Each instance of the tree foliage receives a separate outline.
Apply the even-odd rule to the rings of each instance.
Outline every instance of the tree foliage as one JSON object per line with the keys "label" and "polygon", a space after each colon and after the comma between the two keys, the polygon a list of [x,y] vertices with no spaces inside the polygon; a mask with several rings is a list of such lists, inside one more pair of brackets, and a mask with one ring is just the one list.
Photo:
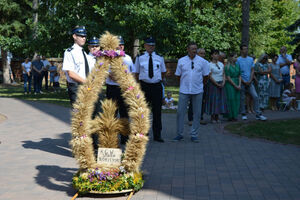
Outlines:
{"label": "tree foliage", "polygon": [[[64,49],[73,44],[69,32],[76,25],[86,25],[88,32],[88,38],[100,35],[106,30],[124,37],[127,52],[131,53],[135,39],[140,39],[140,49],[143,49],[143,39],[151,34],[157,41],[157,51],[168,58],[177,58],[186,54],[186,46],[189,41],[195,41],[199,46],[208,50],[215,48],[226,52],[231,51],[238,51],[241,39],[242,19],[242,1],[226,0],[120,0],[111,1],[105,0],[101,1],[93,0],[40,0],[38,11],[38,21],[36,29],[36,38],[33,38],[33,19],[24,13],[28,13],[30,4],[26,0],[21,4],[11,0],[0,0],[1,16],[7,16],[1,19],[0,32],[0,45],[19,49],[18,53],[28,54],[36,51],[47,56],[62,57]],[[295,48],[295,44],[288,44],[292,39],[285,28],[296,21],[300,13],[298,2],[294,0],[256,0],[250,2],[250,51],[257,56],[263,52],[271,53],[278,52],[281,45],[287,45],[290,52]],[[13,19],[21,19],[14,23]]]}

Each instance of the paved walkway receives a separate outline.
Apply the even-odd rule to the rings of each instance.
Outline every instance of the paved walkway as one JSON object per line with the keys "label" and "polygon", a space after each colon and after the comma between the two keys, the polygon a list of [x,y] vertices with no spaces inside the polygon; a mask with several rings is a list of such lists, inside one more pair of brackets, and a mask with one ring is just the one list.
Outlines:
{"label": "paved walkway", "polygon": [[[223,127],[209,124],[201,127],[200,144],[191,143],[187,134],[185,142],[175,143],[168,141],[163,144],[150,141],[142,169],[145,173],[145,184],[142,190],[135,194],[132,199],[137,200],[169,200],[173,199],[226,200],[300,200],[300,148],[292,145],[283,145],[257,139],[250,139],[229,134],[223,134]],[[75,193],[71,185],[72,175],[77,171],[77,164],[71,153],[68,143],[71,138],[69,120],[70,116],[69,109],[55,105],[4,98],[0,98],[0,113],[8,117],[0,125],[0,200],[48,200],[70,200]],[[163,133],[165,139],[169,140],[175,136],[176,114],[163,114],[163,120],[164,124]],[[271,119],[288,118],[300,118],[300,112],[269,112],[265,115]],[[78,199],[99,199],[98,196],[79,197]],[[108,198],[119,200],[126,200],[125,196]],[[185,131],[190,127],[186,126]]]}

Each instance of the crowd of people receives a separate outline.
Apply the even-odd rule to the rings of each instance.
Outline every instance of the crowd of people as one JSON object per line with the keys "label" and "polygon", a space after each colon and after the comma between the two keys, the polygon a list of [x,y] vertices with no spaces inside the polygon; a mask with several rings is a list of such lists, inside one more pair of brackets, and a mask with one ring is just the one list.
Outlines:
{"label": "crowd of people", "polygon": [[[26,95],[31,94],[31,90],[32,80],[33,78],[33,87],[34,89],[33,94],[41,94],[43,93],[42,88],[42,83],[44,79],[45,81],[44,87],[45,91],[49,90],[48,86],[52,88],[54,92],[60,91],[59,78],[60,80],[60,74],[56,65],[55,66],[53,61],[49,62],[44,55],[43,57],[42,55],[42,59],[40,59],[40,55],[36,55],[32,62],[31,62],[29,58],[26,58],[24,62],[21,64],[23,76],[24,86],[24,94]],[[49,72],[50,74],[50,81],[49,86],[48,84]]]}
{"label": "crowd of people", "polygon": [[[244,45],[240,46],[240,54],[233,52],[226,54],[217,50],[211,50],[209,59],[207,59],[205,49],[199,48],[196,43],[192,42],[187,45],[187,55],[178,60],[175,76],[179,79],[179,92],[178,105],[175,105],[170,90],[164,98],[164,84],[166,69],[164,58],[155,52],[155,38],[149,37],[144,40],[145,52],[137,56],[134,63],[130,56],[126,54],[123,59],[128,68],[128,72],[135,74],[152,112],[152,128],[154,141],[163,143],[161,109],[177,109],[177,134],[173,141],[181,141],[184,137],[184,124],[186,111],[189,119],[191,141],[198,142],[198,134],[200,125],[209,123],[202,118],[204,114],[210,116],[210,123],[220,123],[222,117],[231,121],[237,121],[240,113],[242,120],[247,120],[247,113],[254,113],[257,120],[268,120],[263,114],[264,110],[269,108],[274,111],[280,109],[296,109],[296,100],[300,98],[300,54],[294,63],[284,46],[280,50],[279,55],[272,55],[262,54],[257,60],[248,54],[248,46]],[[72,30],[73,46],[65,50],[62,69],[66,75],[69,98],[71,104],[75,103],[78,86],[84,83],[95,64],[96,60],[94,53],[100,50],[99,40],[96,36],[87,40],[87,32],[84,26],[77,26]],[[31,79],[33,75],[34,85],[34,93],[41,93],[42,81],[45,77],[45,89],[48,90],[48,72],[50,72],[50,86],[56,87],[59,82],[59,74],[56,66],[49,62],[43,57],[41,61],[38,55],[32,63],[27,58],[22,65],[24,78],[24,91],[26,95],[30,91]],[[106,97],[115,100],[118,106],[117,114],[123,118],[128,118],[128,107],[124,102],[119,85],[110,72],[106,82]],[[290,67],[293,63],[296,72],[294,76],[295,82],[295,90],[291,82]],[[124,51],[124,39],[119,35],[120,44],[118,49]],[[89,53],[85,52],[83,48],[87,41],[88,45]],[[121,144],[126,143],[127,139],[122,137]],[[102,106],[96,105],[96,114]]]}

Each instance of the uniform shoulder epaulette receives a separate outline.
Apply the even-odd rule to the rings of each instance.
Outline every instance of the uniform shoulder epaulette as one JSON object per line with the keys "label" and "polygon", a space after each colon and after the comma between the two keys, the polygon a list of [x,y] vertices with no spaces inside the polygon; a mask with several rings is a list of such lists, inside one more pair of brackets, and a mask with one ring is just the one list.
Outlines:
{"label": "uniform shoulder epaulette", "polygon": [[73,50],[73,47],[71,47],[66,50],[69,52]]}

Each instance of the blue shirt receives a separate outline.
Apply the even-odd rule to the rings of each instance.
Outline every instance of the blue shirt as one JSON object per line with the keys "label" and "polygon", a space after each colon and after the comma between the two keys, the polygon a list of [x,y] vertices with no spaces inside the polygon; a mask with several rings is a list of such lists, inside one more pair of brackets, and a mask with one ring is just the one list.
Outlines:
{"label": "blue shirt", "polygon": [[[278,59],[276,63],[276,64],[280,64],[279,65],[287,62],[286,61],[287,58],[287,61],[288,59],[291,63],[292,61],[292,56],[288,54],[286,54],[286,56],[286,60],[283,56],[281,55],[282,54],[278,55]],[[289,75],[290,73],[290,66],[286,65],[282,67],[281,66],[280,70],[283,76],[284,75]]]}
{"label": "blue shirt", "polygon": [[254,62],[252,57],[247,56],[246,58],[240,56],[240,58],[239,56],[236,63],[240,66],[238,67],[240,67],[241,77],[244,82],[249,82],[251,77],[251,70],[254,66]]}
{"label": "blue shirt", "polygon": [[[34,66],[37,70],[41,70],[43,67],[44,66],[42,61],[35,60],[32,62],[32,66]],[[38,73],[33,69],[33,73],[36,74]]]}

